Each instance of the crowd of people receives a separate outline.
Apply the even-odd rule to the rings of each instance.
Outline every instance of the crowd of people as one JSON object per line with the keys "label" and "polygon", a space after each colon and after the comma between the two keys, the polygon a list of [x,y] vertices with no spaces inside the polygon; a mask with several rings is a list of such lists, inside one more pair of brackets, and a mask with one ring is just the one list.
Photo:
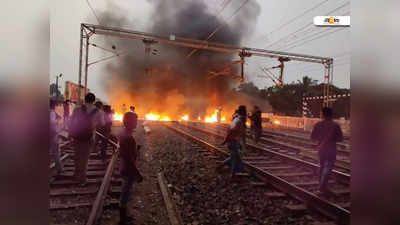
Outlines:
{"label": "crowd of people", "polygon": [[[244,170],[241,155],[245,151],[247,131],[246,130],[246,121],[248,117],[251,121],[250,136],[256,144],[258,143],[262,134],[262,123],[261,110],[255,105],[251,114],[247,114],[246,106],[240,105],[233,115],[229,128],[221,145],[227,144],[230,154],[230,155],[222,164],[217,167],[217,171],[221,169],[225,166],[231,166],[231,177],[234,178],[238,175],[243,174]],[[327,188],[328,180],[335,163],[337,154],[336,143],[343,140],[343,134],[339,125],[333,121],[331,108],[325,107],[321,111],[321,115],[322,121],[315,124],[311,133],[311,139],[317,142],[317,149],[319,156],[320,169],[319,172],[319,193],[324,194],[329,193],[329,189]]]}
{"label": "crowd of people", "polygon": [[[62,129],[66,130],[73,142],[74,150],[74,162],[75,168],[73,178],[80,186],[87,186],[87,167],[90,154],[93,151],[99,149],[99,156],[105,164],[107,161],[107,148],[111,132],[113,111],[109,105],[104,105],[99,101],[96,102],[95,94],[89,92],[84,98],[85,103],[74,108],[70,116],[70,101],[64,103],[64,111],[63,118],[55,112],[56,103],[50,100],[50,149],[54,159],[57,174],[63,174],[63,166],[60,159],[59,140],[59,133]],[[141,182],[143,179],[137,167],[137,163],[140,147],[136,143],[133,133],[137,126],[138,118],[134,106],[130,106],[129,111],[126,112],[126,107],[124,103],[123,108],[123,130],[119,135],[119,155],[121,160],[120,171],[123,182],[120,199],[120,218],[121,224],[124,224],[132,219],[127,214],[126,206],[131,194],[134,182]],[[250,118],[250,136],[256,145],[259,141],[262,134],[262,121],[261,110],[255,105],[251,113],[247,113],[246,106],[240,105],[232,116],[232,119],[223,142],[220,145],[227,145],[231,156],[225,160],[217,169],[230,165],[232,178],[245,173],[241,157],[241,154],[245,151],[247,131],[246,121]],[[317,123],[314,127],[311,134],[311,139],[318,142],[318,148],[320,163],[319,179],[320,181],[320,191],[324,193],[328,191],[327,187],[328,179],[336,159],[336,143],[342,141],[343,135],[340,126],[332,120],[332,110],[326,107],[322,109],[322,116],[323,120]],[[58,126],[60,119],[63,119],[63,127]],[[222,107],[218,108],[220,121]],[[101,135],[96,135],[97,130]]]}
{"label": "crowd of people", "polygon": [[[63,105],[64,112],[62,117],[56,113],[56,101],[50,101],[50,148],[54,161],[57,175],[62,175],[63,171],[63,166],[60,159],[59,134],[64,129],[73,143],[74,153],[74,173],[72,179],[76,181],[81,188],[87,185],[87,169],[89,157],[92,152],[97,150],[99,157],[102,159],[103,163],[107,163],[107,149],[111,133],[113,111],[109,105],[104,105],[99,101],[96,102],[96,97],[92,92],[85,95],[84,104],[76,106],[70,116],[70,101],[65,101]],[[120,172],[123,182],[120,198],[120,224],[125,224],[133,219],[127,215],[126,205],[131,195],[134,182],[141,182],[143,179],[137,168],[137,162],[140,146],[137,147],[133,134],[137,124],[138,117],[132,105],[129,112],[124,113],[123,120],[123,129],[119,136],[119,156],[121,160]],[[59,125],[63,118],[63,127]],[[96,135],[97,130],[101,135]]]}

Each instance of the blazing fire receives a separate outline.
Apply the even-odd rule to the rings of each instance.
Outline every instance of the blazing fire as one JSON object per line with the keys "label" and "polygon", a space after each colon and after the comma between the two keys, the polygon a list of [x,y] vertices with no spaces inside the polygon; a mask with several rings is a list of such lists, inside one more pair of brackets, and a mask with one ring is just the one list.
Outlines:
{"label": "blazing fire", "polygon": [[122,122],[123,120],[123,114],[119,113],[114,113],[113,116],[113,120]]}
{"label": "blazing fire", "polygon": [[170,118],[168,116],[156,114],[154,113],[149,113],[145,115],[146,120],[157,121],[170,121]]}
{"label": "blazing fire", "polygon": [[207,123],[209,123],[218,122],[217,117],[218,110],[215,110],[213,114],[210,116],[206,116],[204,121]]}
{"label": "blazing fire", "polygon": [[274,120],[273,123],[277,125],[281,124],[280,123],[280,121],[278,120]]}
{"label": "blazing fire", "polygon": [[[207,123],[214,123],[218,122],[218,109],[214,110],[213,114],[210,115],[205,117],[204,121]],[[221,122],[225,122],[226,121],[226,117],[224,116],[221,117]],[[199,119],[200,121],[200,116]]]}
{"label": "blazing fire", "polygon": [[167,116],[161,116],[159,120],[162,121],[170,121],[170,118]]}
{"label": "blazing fire", "polygon": [[145,115],[146,120],[150,120],[155,121],[160,119],[160,115],[152,113],[149,113]]}
{"label": "blazing fire", "polygon": [[182,115],[181,120],[188,121],[189,120],[189,116],[187,114],[183,116]]}

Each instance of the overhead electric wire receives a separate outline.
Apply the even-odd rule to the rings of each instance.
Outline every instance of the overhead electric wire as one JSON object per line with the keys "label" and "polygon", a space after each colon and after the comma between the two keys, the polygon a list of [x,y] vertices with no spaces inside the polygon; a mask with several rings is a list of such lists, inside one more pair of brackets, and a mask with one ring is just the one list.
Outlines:
{"label": "overhead electric wire", "polygon": [[293,48],[297,47],[302,46],[305,44],[306,44],[311,41],[313,41],[317,39],[321,39],[320,38],[328,36],[339,31],[342,31],[346,29],[344,28],[340,28],[336,29],[331,31],[332,32],[327,32],[323,33],[320,35],[314,38],[307,40],[304,41],[304,42],[296,44],[293,46],[291,46],[284,50],[286,51]]}
{"label": "overhead electric wire", "polygon": [[[219,25],[213,32],[209,34],[205,40],[206,41],[210,40],[215,34],[216,33],[223,27],[228,24],[233,17],[237,15],[236,14],[249,2],[249,0],[245,0],[239,8],[230,16],[226,22]],[[186,56],[186,60],[187,59],[197,51],[199,49],[194,49]]]}
{"label": "overhead electric wire", "polygon": [[299,17],[301,17],[308,13],[324,4],[330,0],[325,0],[321,2],[306,10],[299,15],[298,15],[294,17],[288,21],[281,25],[277,28],[265,35],[263,36],[266,36],[261,38],[263,39],[267,37],[273,33],[279,30],[288,25],[297,20],[298,22]]}
{"label": "overhead electric wire", "polygon": [[[308,23],[304,26],[303,26],[295,31],[278,40],[279,41],[276,41],[272,44],[271,44],[264,48],[268,49],[271,46],[291,36],[292,35],[293,35],[303,30],[311,25],[313,25],[312,21],[311,23]],[[341,9],[350,4],[351,3],[347,1],[347,2],[342,5],[341,5],[338,7],[326,13],[326,15],[328,15],[336,11]]]}
{"label": "overhead electric wire", "polygon": [[[327,32],[333,28],[331,28],[327,28],[320,32],[319,33],[317,29],[316,32],[311,33],[307,36],[302,38],[303,39],[296,40],[290,43],[287,43],[285,47],[285,51],[292,48],[290,46],[298,44],[305,42],[309,42],[310,41],[315,40],[315,35],[318,34],[319,36],[323,36],[321,35],[325,34],[329,35],[330,33],[331,32]],[[342,30],[345,28],[335,28],[333,29],[337,29],[336,31]],[[307,39],[312,38],[311,40],[307,40]],[[283,50],[281,49],[280,49],[281,51]]]}
{"label": "overhead electric wire", "polygon": [[[301,32],[303,30],[307,27],[313,24],[311,23],[309,23],[293,32],[280,39],[279,40],[274,42],[275,43],[268,45],[270,46],[264,47],[267,49],[271,46],[272,46],[283,40],[284,40],[291,36],[296,34],[297,33]],[[348,1],[347,1],[342,4],[334,9],[326,13],[328,15],[335,12],[336,11],[341,9],[345,7],[351,3]],[[311,27],[310,29],[304,30],[307,31],[311,29],[315,27]],[[271,64],[267,64],[267,66],[273,65]]]}

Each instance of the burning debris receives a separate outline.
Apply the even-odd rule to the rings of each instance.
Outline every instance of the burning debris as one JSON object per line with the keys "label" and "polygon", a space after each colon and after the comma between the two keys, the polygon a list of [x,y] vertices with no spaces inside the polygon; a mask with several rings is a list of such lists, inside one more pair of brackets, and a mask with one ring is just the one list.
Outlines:
{"label": "burning debris", "polygon": [[[118,39],[112,42],[119,48],[136,53],[124,56],[118,60],[107,65],[109,75],[104,83],[110,100],[118,112],[122,110],[118,107],[124,103],[133,103],[137,108],[138,115],[144,115],[145,120],[158,120],[162,121],[177,120],[188,120],[192,118],[203,119],[207,122],[217,122],[215,109],[218,105],[223,105],[225,113],[232,113],[239,104],[249,104],[248,97],[231,90],[239,83],[231,77],[238,75],[240,67],[237,63],[240,58],[236,55],[199,50],[192,55],[192,49],[154,43]],[[153,5],[154,13],[151,23],[145,31],[167,36],[174,35],[181,37],[203,40],[218,27],[224,25],[213,37],[210,41],[233,45],[239,45],[244,35],[250,35],[256,23],[261,8],[255,0],[250,0],[229,23],[218,15],[214,15],[205,1],[189,0],[160,1],[148,1]],[[104,26],[126,27],[126,24],[135,24],[135,22],[106,11],[101,15]],[[231,14],[240,6],[240,2],[232,1],[224,13]],[[214,76],[219,71],[224,71],[223,76]],[[226,121],[226,115],[222,115],[220,121]],[[119,114],[115,114],[115,120],[120,120]],[[157,51],[155,55],[145,53]],[[116,12],[114,4],[112,8]],[[218,71],[213,73],[209,71]]]}
{"label": "burning debris", "polygon": [[121,113],[114,113],[113,115],[113,119],[114,121],[118,121],[122,122],[123,120],[123,114]]}

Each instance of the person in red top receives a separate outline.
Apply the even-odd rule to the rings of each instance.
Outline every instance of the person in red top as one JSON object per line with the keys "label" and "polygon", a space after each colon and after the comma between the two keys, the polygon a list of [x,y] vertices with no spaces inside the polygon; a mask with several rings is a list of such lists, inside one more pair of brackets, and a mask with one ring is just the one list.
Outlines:
{"label": "person in red top", "polygon": [[328,191],[327,186],[329,176],[336,160],[336,154],[337,150],[336,147],[336,143],[343,140],[343,136],[342,131],[339,125],[332,120],[332,109],[325,106],[322,110],[322,114],[323,120],[315,124],[312,131],[311,135],[311,139],[318,142],[317,148],[319,152],[319,160],[320,166],[319,177],[320,187],[319,185],[320,192],[324,193]]}
{"label": "person in red top", "polygon": [[137,161],[139,153],[137,147],[136,142],[132,134],[135,129],[137,125],[137,114],[130,112],[124,113],[123,122],[124,128],[119,137],[119,151],[121,163],[120,166],[120,172],[123,182],[120,198],[120,224],[126,224],[132,220],[132,218],[127,216],[127,204],[131,196],[132,191],[134,182],[141,182],[143,179],[137,168]]}

